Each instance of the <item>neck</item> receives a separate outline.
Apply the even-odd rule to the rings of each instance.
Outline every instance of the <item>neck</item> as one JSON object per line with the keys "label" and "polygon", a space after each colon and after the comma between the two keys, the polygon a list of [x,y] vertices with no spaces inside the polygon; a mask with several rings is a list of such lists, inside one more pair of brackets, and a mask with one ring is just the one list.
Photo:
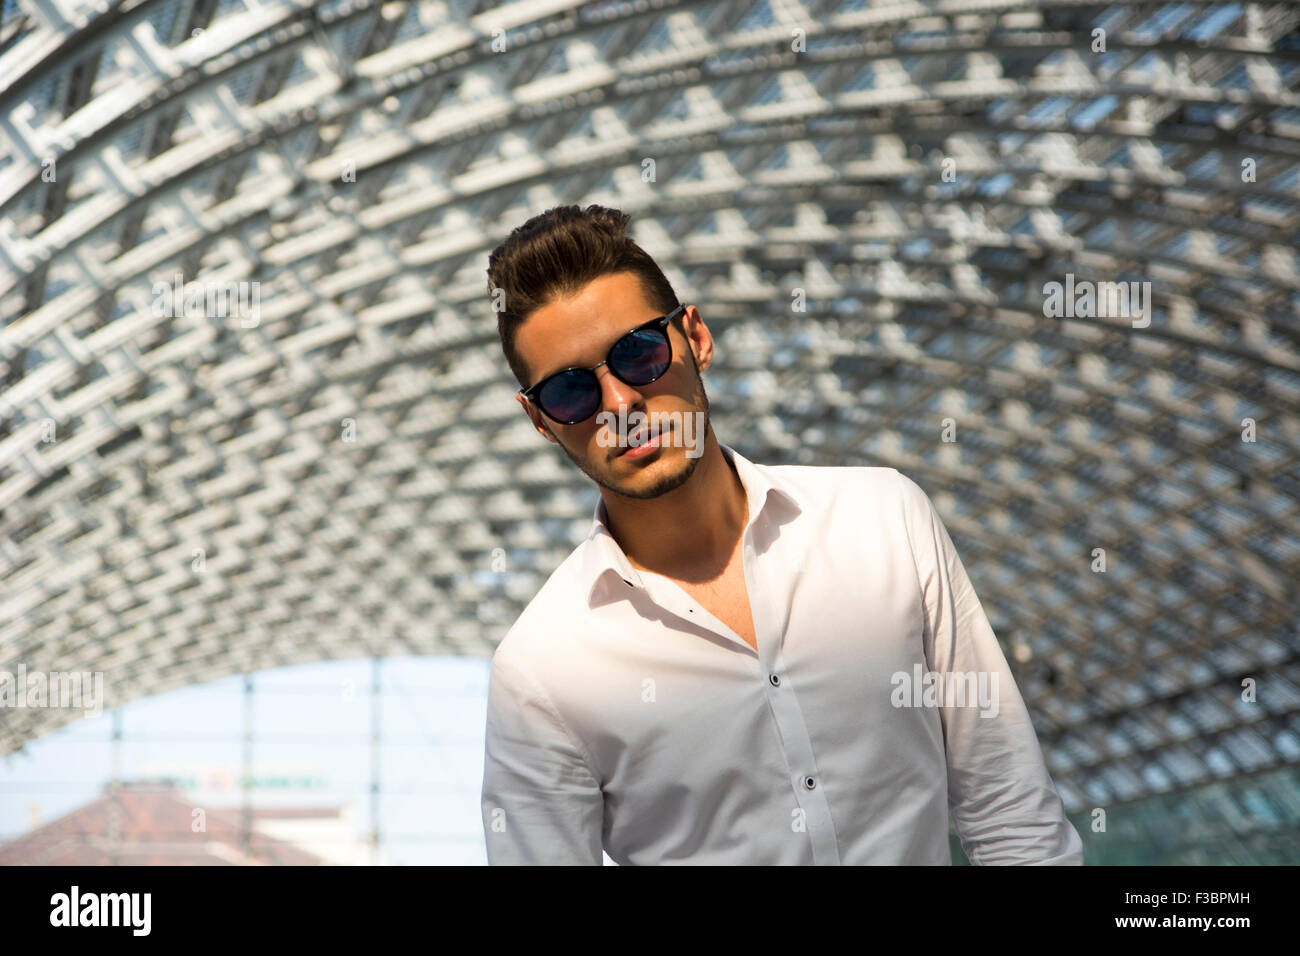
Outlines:
{"label": "neck", "polygon": [[689,577],[697,574],[708,580],[717,575],[728,563],[748,519],[748,503],[743,484],[723,453],[710,426],[701,459],[690,478],[680,486],[654,499],[632,499],[603,488],[601,492],[606,511],[607,527],[634,567],[671,577]]}

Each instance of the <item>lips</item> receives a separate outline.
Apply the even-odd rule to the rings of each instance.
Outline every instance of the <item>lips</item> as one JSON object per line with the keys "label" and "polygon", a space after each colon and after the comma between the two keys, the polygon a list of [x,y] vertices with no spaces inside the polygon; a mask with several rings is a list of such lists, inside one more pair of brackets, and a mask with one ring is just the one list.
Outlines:
{"label": "lips", "polygon": [[619,457],[647,442],[655,437],[659,438],[661,448],[663,438],[673,431],[672,423],[670,422],[658,432],[657,436],[652,434],[648,425],[644,425],[639,429],[625,437],[626,444],[620,448],[615,457]]}

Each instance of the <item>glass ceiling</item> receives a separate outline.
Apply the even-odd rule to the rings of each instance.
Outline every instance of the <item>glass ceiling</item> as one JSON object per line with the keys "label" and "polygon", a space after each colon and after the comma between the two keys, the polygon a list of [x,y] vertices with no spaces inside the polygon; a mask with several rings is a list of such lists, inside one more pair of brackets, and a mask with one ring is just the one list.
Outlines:
{"label": "glass ceiling", "polygon": [[[719,437],[757,462],[895,466],[917,480],[939,507],[1022,687],[1068,811],[1143,799],[1300,763],[1300,7],[1292,3],[1016,2],[1012,0],[522,3],[231,0],[4,0],[0,29],[0,666],[104,672],[112,706],[170,688],[287,663],[377,654],[489,655],[509,624],[589,526],[595,488],[536,435],[516,407],[484,285],[487,253],[524,219],[555,204],[600,202],[633,213],[635,235],[714,330],[720,352],[706,379]],[[1068,281],[1151,283],[1146,322],[1091,310],[1056,315],[1047,288]],[[14,709],[0,721],[3,754],[75,717],[73,710]],[[191,284],[256,293],[236,315],[161,294]],[[1242,702],[1242,679],[1256,679],[1256,701]]]}

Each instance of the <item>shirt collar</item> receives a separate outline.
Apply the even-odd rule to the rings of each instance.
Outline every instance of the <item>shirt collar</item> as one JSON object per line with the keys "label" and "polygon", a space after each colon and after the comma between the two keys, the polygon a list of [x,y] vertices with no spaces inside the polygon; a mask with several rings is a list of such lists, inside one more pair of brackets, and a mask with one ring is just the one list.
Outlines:
{"label": "shirt collar", "polygon": [[[582,561],[582,580],[590,583],[587,595],[588,606],[593,606],[599,590],[606,580],[623,580],[618,586],[644,588],[643,578],[631,564],[607,527],[607,514],[602,496],[598,498],[593,514],[593,527],[585,543],[585,550]],[[746,493],[749,516],[745,527],[746,531],[767,509],[770,496],[774,495],[790,504],[796,513],[801,510],[798,500],[788,488],[778,486],[757,466],[725,444],[718,442],[723,456],[733,464]]]}

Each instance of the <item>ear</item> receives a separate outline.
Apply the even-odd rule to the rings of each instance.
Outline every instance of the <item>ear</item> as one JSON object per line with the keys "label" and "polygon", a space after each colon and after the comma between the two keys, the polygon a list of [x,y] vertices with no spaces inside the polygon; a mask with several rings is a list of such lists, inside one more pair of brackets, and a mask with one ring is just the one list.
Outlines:
{"label": "ear", "polygon": [[516,399],[524,410],[536,430],[552,443],[558,444],[558,440],[551,431],[550,427],[541,414],[523,395],[516,393]]}
{"label": "ear", "polygon": [[683,317],[683,324],[688,344],[692,349],[698,369],[702,372],[710,365],[713,354],[713,339],[697,308],[693,306],[688,306]]}

